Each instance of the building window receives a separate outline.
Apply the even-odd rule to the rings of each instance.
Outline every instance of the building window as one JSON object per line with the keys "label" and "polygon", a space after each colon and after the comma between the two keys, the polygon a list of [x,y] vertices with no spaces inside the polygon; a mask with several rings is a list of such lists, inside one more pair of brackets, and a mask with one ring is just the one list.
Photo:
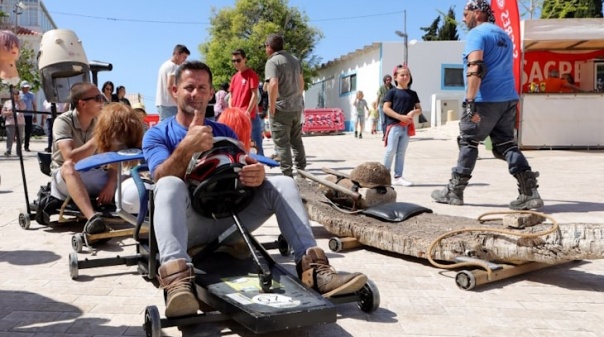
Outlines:
{"label": "building window", "polygon": [[356,74],[347,74],[349,75],[344,75],[340,77],[340,95],[345,95],[353,91],[356,91]]}
{"label": "building window", "polygon": [[441,77],[442,75],[441,84],[441,90],[459,90],[464,88],[463,67],[462,65],[444,64],[446,65],[442,65],[442,70]]}

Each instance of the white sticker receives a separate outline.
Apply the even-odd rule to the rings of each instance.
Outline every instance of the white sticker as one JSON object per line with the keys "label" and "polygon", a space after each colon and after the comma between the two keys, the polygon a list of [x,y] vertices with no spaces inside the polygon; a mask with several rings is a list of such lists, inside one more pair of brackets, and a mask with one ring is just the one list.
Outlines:
{"label": "white sticker", "polygon": [[230,293],[232,294],[227,294],[228,297],[237,302],[243,305],[249,305],[254,303],[251,299],[242,294],[238,293]]}
{"label": "white sticker", "polygon": [[289,308],[298,306],[302,303],[298,300],[295,300],[287,296],[279,294],[273,294],[268,293],[264,294],[259,294],[253,297],[252,302],[277,308]]}

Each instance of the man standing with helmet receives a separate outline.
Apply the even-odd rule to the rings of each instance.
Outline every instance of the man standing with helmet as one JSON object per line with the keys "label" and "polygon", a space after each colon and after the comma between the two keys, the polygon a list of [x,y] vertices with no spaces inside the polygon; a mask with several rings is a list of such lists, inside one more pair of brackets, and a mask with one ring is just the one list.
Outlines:
{"label": "man standing with helmet", "polygon": [[510,208],[516,210],[536,209],[544,205],[537,190],[537,181],[538,173],[532,171],[527,160],[518,147],[514,138],[514,129],[518,99],[513,69],[513,44],[507,33],[494,24],[495,20],[489,4],[486,0],[469,0],[464,8],[463,19],[469,30],[463,55],[466,78],[466,98],[463,104],[463,114],[460,121],[460,135],[458,139],[460,148],[457,164],[452,170],[452,175],[448,185],[442,190],[434,190],[431,196],[436,202],[454,205],[463,205],[463,192],[467,185],[477,160],[479,143],[490,136],[493,144],[494,157],[507,161],[509,171],[518,181],[519,196],[509,204]]}
{"label": "man standing with helmet", "polygon": [[[237,139],[235,133],[225,125],[204,119],[206,107],[213,94],[211,69],[205,64],[198,61],[183,62],[176,72],[172,93],[176,100],[178,111],[175,117],[148,130],[143,139],[143,151],[154,181],[154,199],[157,211],[153,213],[160,260],[159,280],[166,293],[166,317],[174,317],[195,314],[200,307],[192,290],[193,269],[187,249],[196,245],[211,243],[234,223],[230,217],[209,217],[194,209],[199,200],[192,198],[185,178],[192,155],[213,149],[214,137],[228,137]],[[294,180],[284,176],[266,177],[264,166],[246,155],[243,160],[248,164],[240,168],[238,184],[254,189],[253,199],[237,214],[245,221],[244,226],[251,232],[275,214],[281,231],[288,243],[293,247],[298,273],[304,283],[308,284],[327,297],[339,294],[355,292],[363,287],[368,279],[362,273],[337,274],[329,264],[324,252],[316,246],[308,218]],[[217,178],[210,169],[205,177]]]}

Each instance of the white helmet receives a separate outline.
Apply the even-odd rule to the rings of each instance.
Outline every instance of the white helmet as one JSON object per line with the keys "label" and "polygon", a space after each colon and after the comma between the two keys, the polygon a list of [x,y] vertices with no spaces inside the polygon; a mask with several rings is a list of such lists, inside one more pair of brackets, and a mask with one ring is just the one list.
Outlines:
{"label": "white helmet", "polygon": [[[121,209],[129,213],[134,214],[138,214],[140,209],[140,202],[138,190],[134,181],[132,178],[128,178],[121,183],[122,198]],[[148,189],[152,189],[153,185],[149,183],[145,182],[145,187]],[[116,189],[115,199],[117,202],[117,191]]]}

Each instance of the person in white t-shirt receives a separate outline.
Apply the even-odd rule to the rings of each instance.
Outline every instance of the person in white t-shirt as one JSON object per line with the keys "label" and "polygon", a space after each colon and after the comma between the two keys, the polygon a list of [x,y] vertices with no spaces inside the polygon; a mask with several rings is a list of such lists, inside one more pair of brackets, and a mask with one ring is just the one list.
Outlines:
{"label": "person in white t-shirt", "polygon": [[190,54],[190,52],[185,45],[178,44],[175,47],[171,58],[162,64],[158,72],[158,77],[156,93],[156,105],[161,120],[174,116],[177,112],[177,108],[176,103],[171,95],[171,89],[174,84],[174,78],[175,72],[179,65],[183,63]]}

